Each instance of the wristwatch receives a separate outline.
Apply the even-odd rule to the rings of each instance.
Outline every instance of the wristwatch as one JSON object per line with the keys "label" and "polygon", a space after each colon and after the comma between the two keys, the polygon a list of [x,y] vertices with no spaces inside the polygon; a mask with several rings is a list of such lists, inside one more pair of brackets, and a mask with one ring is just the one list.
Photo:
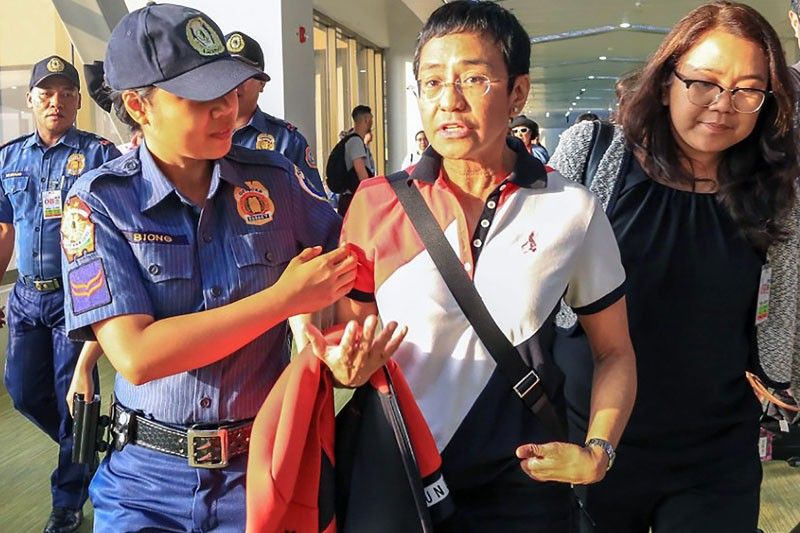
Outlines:
{"label": "wristwatch", "polygon": [[606,440],[598,438],[592,438],[587,440],[584,447],[596,446],[602,449],[604,453],[608,456],[609,460],[607,468],[607,472],[611,468],[614,462],[616,455],[615,449],[611,443]]}

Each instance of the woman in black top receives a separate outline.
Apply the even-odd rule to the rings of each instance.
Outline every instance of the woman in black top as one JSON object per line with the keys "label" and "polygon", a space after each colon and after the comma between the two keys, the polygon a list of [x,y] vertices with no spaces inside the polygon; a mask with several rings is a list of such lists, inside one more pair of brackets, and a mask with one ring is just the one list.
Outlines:
{"label": "woman in black top", "polygon": [[[744,375],[757,359],[756,336],[757,297],[761,280],[768,274],[767,249],[786,238],[795,226],[786,222],[795,201],[795,152],[791,126],[793,103],[783,52],[774,29],[753,8],[723,1],[696,8],[675,26],[629,87],[620,108],[616,139],[600,164],[592,189],[603,194],[625,265],[630,331],[637,357],[639,391],[631,420],[619,446],[617,463],[602,482],[585,488],[586,505],[600,532],[755,532],[758,519],[761,470],[757,448],[759,405]],[[566,132],[551,164],[575,180],[588,154],[592,126],[587,124]],[[573,433],[578,434],[588,408],[588,380],[567,383]],[[589,351],[581,334],[573,330],[559,341],[562,362],[575,365],[577,353]]]}

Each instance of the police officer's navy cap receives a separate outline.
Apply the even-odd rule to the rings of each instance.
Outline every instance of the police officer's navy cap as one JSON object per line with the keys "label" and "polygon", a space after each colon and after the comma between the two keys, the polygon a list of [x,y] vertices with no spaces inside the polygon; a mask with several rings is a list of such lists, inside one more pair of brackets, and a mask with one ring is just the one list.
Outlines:
{"label": "police officer's navy cap", "polygon": [[171,4],[153,4],[129,13],[117,25],[112,32],[108,45],[105,59],[106,79],[109,86],[116,90],[130,89],[154,85],[178,96],[197,101],[208,101],[219,97],[231,91],[244,81],[260,73],[256,68],[232,58],[225,47],[219,27],[207,16],[198,10]]}
{"label": "police officer's navy cap", "polygon": [[255,77],[264,81],[269,81],[270,77],[265,71],[265,62],[262,48],[256,40],[240,31],[236,31],[225,35],[225,41],[228,52],[235,58],[248,64],[257,67],[262,71]]}
{"label": "police officer's navy cap", "polygon": [[58,76],[66,79],[76,87],[80,87],[80,81],[78,72],[72,64],[59,56],[54,55],[43,59],[34,65],[32,71],[29,85],[29,89],[38,85],[47,79]]}

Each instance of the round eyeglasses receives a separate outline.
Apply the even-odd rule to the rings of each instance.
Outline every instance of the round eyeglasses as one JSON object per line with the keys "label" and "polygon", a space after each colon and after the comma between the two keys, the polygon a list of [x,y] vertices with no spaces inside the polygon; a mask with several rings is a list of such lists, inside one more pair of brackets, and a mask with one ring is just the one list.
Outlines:
{"label": "round eyeglasses", "polygon": [[731,96],[731,104],[734,110],[740,113],[750,114],[759,111],[768,96],[772,94],[772,91],[753,88],[742,88],[738,87],[731,89],[725,88],[718,84],[709,81],[686,78],[676,71],[673,71],[675,77],[685,85],[687,97],[690,103],[703,107],[709,107],[717,102],[724,92],[728,92]]}
{"label": "round eyeglasses", "polygon": [[417,86],[412,88],[417,97],[427,101],[435,101],[439,99],[447,86],[453,86],[456,91],[467,99],[472,99],[479,98],[487,94],[493,84],[503,82],[510,78],[491,79],[487,76],[483,75],[465,75],[452,82],[446,82],[438,78],[432,76],[417,80]]}

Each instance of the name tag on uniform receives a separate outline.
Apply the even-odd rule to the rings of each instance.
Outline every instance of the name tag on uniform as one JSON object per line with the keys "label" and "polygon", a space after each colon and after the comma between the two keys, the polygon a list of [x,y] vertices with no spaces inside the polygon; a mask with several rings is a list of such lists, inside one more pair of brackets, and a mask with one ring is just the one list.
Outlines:
{"label": "name tag on uniform", "polygon": [[43,192],[42,200],[42,204],[44,219],[57,219],[62,217],[63,208],[62,201],[61,190],[48,190]]}
{"label": "name tag on uniform", "polygon": [[767,321],[769,314],[769,302],[771,278],[771,267],[765,264],[762,268],[757,301],[755,324],[758,325]]}

